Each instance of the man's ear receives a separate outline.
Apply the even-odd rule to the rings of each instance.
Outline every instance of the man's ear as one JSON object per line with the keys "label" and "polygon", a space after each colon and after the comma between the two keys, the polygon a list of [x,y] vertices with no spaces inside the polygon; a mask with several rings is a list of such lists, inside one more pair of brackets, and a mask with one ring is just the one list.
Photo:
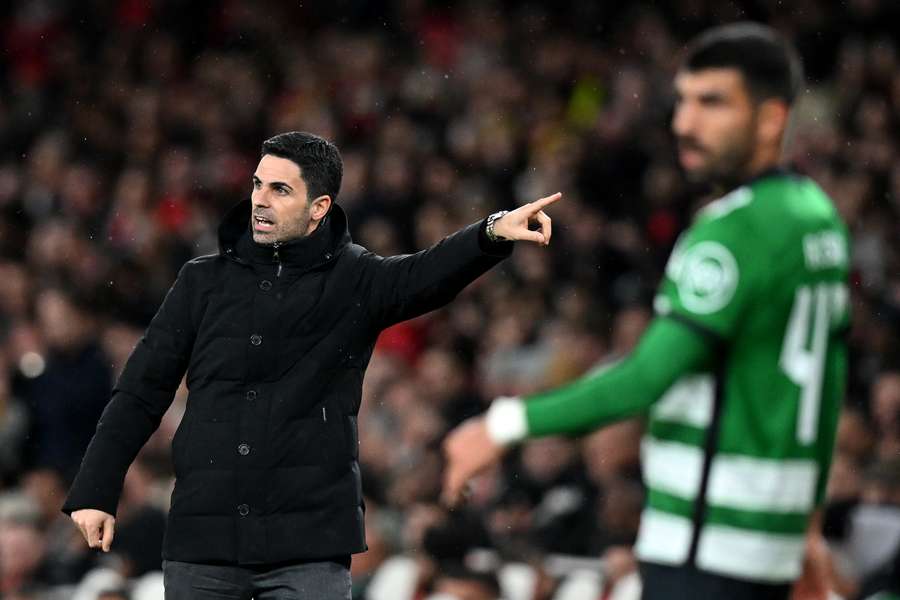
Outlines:
{"label": "man's ear", "polygon": [[785,134],[787,128],[789,113],[789,108],[785,102],[779,99],[769,99],[762,102],[759,107],[758,130],[759,139],[762,143],[779,145]]}
{"label": "man's ear", "polygon": [[332,205],[332,198],[328,195],[322,195],[312,201],[310,211],[310,217],[312,221],[318,222],[326,216],[330,210]]}

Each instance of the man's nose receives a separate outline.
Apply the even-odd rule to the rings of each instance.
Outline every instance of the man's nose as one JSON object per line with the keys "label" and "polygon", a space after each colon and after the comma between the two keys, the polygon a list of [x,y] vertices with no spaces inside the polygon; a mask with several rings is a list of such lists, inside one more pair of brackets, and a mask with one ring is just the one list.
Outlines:
{"label": "man's nose", "polygon": [[687,106],[681,105],[674,112],[672,120],[672,131],[678,136],[685,136],[691,134],[693,131],[695,119],[694,111]]}
{"label": "man's nose", "polygon": [[264,190],[260,190],[251,195],[251,202],[254,207],[260,206],[258,207],[268,208],[270,205],[270,201],[269,194]]}

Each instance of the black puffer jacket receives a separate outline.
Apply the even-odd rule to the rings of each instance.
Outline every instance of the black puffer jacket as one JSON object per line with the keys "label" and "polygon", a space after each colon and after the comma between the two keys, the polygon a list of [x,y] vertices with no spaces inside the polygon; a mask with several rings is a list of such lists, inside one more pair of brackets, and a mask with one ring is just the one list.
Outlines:
{"label": "black puffer jacket", "polygon": [[461,289],[511,253],[512,243],[491,243],[484,235],[484,222],[473,224],[426,250],[412,255],[382,258],[351,242],[344,213],[337,205],[313,235],[274,248],[254,243],[249,233],[250,202],[246,200],[230,211],[219,230],[220,253],[187,262],[127,364],[99,423],[63,509],[67,513],[84,507],[115,513],[127,467],[160,422],[186,370],[189,392],[186,413],[172,443],[176,480],[162,557],[180,561],[264,564],[344,555],[365,550],[356,422],[364,373],[379,332],[388,325],[425,313],[450,301]]}

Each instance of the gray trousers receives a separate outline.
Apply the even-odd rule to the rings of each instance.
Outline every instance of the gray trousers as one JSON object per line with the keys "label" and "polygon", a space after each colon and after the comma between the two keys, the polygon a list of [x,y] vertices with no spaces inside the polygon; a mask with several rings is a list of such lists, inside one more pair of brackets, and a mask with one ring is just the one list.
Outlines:
{"label": "gray trousers", "polygon": [[208,565],[173,561],[163,561],[165,600],[351,600],[351,580],[349,570],[346,565],[338,562],[311,562],[268,569],[233,566]]}

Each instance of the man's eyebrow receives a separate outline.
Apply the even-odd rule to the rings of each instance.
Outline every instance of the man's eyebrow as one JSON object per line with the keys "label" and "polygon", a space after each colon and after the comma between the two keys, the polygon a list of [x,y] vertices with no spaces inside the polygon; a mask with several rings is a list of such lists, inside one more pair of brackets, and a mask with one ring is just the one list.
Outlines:
{"label": "man's eyebrow", "polygon": [[[267,184],[271,187],[282,186],[292,191],[294,188],[289,184],[285,182],[279,181],[274,181]],[[263,183],[261,179],[254,173],[251,177],[252,181],[255,182]]]}

